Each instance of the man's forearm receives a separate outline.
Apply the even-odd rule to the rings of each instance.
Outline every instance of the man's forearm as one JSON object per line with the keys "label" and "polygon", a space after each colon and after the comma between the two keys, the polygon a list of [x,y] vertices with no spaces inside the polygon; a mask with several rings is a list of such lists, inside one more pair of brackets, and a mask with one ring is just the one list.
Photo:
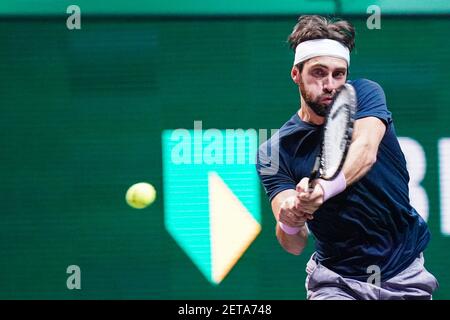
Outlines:
{"label": "man's forearm", "polygon": [[353,183],[357,181],[365,175],[372,167],[376,160],[376,149],[375,151],[371,148],[370,144],[361,139],[352,143],[349,149],[348,156],[345,162],[343,167],[343,171],[347,185],[351,185]]}
{"label": "man's forearm", "polygon": [[294,235],[290,235],[286,233],[281,229],[279,223],[276,226],[276,235],[279,242],[282,247],[288,252],[295,255],[300,255],[307,244],[308,232],[306,226],[303,226],[298,233]]}
{"label": "man's forearm", "polygon": [[284,232],[281,228],[279,222],[278,224],[279,218],[280,210],[284,201],[290,197],[294,197],[298,194],[294,189],[289,189],[281,192],[273,199],[271,204],[274,216],[277,222],[276,225],[276,236],[281,246],[288,252],[295,255],[299,255],[303,250],[307,243],[308,231],[305,225],[303,226],[297,234],[291,235]]}
{"label": "man's forearm", "polygon": [[346,184],[349,185],[359,180],[368,172],[376,161],[379,145],[384,135],[386,128],[383,122],[377,118],[373,117],[367,117],[355,121],[353,140],[349,148],[347,158],[342,169],[346,180]]}

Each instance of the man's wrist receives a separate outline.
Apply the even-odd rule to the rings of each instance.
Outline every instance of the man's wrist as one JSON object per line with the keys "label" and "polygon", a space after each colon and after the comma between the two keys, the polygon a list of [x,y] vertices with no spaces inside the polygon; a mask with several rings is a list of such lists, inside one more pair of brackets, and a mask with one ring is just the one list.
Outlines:
{"label": "man's wrist", "polygon": [[289,235],[293,235],[298,234],[303,227],[305,226],[304,224],[301,226],[296,227],[292,227],[282,223],[283,222],[278,222],[279,225],[281,230],[287,234]]}
{"label": "man's wrist", "polygon": [[329,180],[319,179],[317,180],[323,190],[323,200],[324,202],[345,190],[345,189],[347,185],[345,177],[342,171],[340,171],[338,175],[333,180]]}

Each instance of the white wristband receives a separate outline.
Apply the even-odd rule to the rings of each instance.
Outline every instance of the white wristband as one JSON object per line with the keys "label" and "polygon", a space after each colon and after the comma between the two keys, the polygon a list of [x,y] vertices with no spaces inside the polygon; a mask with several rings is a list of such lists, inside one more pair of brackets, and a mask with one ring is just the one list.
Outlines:
{"label": "white wristband", "polygon": [[321,186],[323,190],[324,202],[345,190],[346,186],[346,180],[344,175],[342,171],[340,171],[340,172],[337,176],[337,177],[332,180],[330,180],[318,179],[318,182]]}
{"label": "white wristband", "polygon": [[293,235],[298,233],[301,229],[301,227],[291,227],[286,225],[281,222],[279,222],[280,228],[286,233],[290,235]]}

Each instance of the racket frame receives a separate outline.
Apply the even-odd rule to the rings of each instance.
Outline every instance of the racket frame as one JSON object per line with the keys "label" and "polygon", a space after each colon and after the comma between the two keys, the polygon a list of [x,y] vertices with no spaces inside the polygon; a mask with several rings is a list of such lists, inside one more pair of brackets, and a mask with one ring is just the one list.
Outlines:
{"label": "racket frame", "polygon": [[[311,193],[313,189],[312,182],[319,178],[326,180],[333,180],[338,175],[342,168],[345,162],[352,139],[353,130],[354,124],[354,114],[356,113],[357,101],[356,93],[354,88],[349,88],[346,86],[352,86],[349,84],[345,84],[335,97],[334,101],[332,102],[331,106],[327,111],[325,118],[323,133],[320,150],[315,160],[315,162],[309,178],[308,188]],[[354,104],[350,108],[346,108],[347,118],[349,119],[345,134],[346,142],[342,158],[338,167],[334,174],[330,177],[326,177],[322,176],[322,170],[324,165],[323,156],[323,149],[325,142],[325,132],[327,129],[327,124],[329,120],[330,114],[333,108],[333,104],[344,89],[354,91],[350,98],[354,100],[342,105],[341,108],[347,105]]]}

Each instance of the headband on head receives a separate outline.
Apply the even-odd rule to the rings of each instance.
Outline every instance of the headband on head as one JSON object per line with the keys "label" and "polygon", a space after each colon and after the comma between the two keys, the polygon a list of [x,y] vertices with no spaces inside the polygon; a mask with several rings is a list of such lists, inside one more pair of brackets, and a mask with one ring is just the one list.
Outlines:
{"label": "headband on head", "polygon": [[350,52],[348,48],[339,42],[335,40],[327,39],[316,39],[302,42],[296,47],[294,65],[314,57],[321,56],[330,56],[345,59],[348,67],[350,64]]}

